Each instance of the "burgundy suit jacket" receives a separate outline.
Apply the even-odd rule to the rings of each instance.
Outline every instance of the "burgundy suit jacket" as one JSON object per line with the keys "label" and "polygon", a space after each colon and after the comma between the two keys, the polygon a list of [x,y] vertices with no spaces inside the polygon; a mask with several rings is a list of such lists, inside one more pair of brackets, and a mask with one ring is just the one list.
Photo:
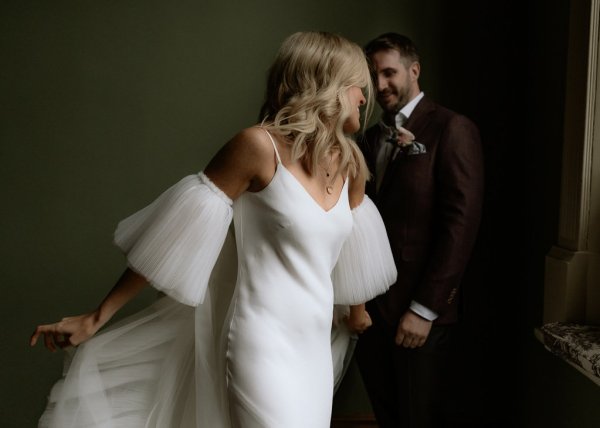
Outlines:
{"label": "burgundy suit jacket", "polygon": [[408,155],[401,151],[388,165],[379,192],[375,191],[375,161],[380,142],[381,129],[379,124],[369,128],[359,143],[374,177],[367,183],[367,193],[375,201],[385,224],[398,271],[398,280],[386,293],[369,304],[376,304],[387,322],[395,326],[413,299],[438,314],[435,324],[456,323],[460,284],[474,245],[480,221],[483,197],[483,158],[479,134],[475,125],[467,118],[443,107],[424,97],[417,105],[404,126],[415,135],[415,140],[425,146],[427,153]]}

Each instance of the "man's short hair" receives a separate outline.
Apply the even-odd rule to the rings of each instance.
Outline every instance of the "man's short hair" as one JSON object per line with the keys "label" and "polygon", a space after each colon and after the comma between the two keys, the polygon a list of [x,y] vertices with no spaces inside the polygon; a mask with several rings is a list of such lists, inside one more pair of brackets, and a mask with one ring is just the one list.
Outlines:
{"label": "man's short hair", "polygon": [[364,49],[366,56],[368,57],[377,52],[387,50],[397,50],[400,54],[401,58],[411,63],[420,61],[416,46],[411,39],[403,35],[394,32],[390,32],[381,35],[369,42]]}

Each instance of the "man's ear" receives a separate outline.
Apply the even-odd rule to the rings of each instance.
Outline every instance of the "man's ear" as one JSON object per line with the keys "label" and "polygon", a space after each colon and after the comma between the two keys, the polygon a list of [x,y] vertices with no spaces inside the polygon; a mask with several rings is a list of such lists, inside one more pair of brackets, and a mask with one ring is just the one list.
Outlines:
{"label": "man's ear", "polygon": [[420,75],[420,63],[416,61],[410,65],[409,70],[409,74],[410,76],[412,81],[418,80],[418,79]]}

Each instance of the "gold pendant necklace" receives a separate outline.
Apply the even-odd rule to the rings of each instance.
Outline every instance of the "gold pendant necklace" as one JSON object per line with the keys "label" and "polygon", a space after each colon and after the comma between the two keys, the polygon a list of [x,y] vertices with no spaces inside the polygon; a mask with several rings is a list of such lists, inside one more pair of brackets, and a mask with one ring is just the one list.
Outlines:
{"label": "gold pendant necklace", "polygon": [[[319,165],[323,170],[325,172],[327,181],[329,181],[331,176],[330,169],[333,156],[330,152],[330,156],[328,164],[326,168],[319,164]],[[326,192],[328,195],[332,195],[334,190],[333,185],[333,181],[326,183],[326,187],[325,188]]]}

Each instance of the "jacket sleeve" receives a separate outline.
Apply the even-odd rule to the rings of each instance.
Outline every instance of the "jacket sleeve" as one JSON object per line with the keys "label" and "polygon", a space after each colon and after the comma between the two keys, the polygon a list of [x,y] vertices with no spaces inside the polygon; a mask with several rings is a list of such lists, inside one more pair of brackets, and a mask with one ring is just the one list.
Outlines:
{"label": "jacket sleeve", "polygon": [[381,216],[372,201],[365,195],[363,202],[352,210],[353,222],[352,232],[343,245],[336,265],[332,273],[332,279],[334,290],[334,300],[336,304],[358,304],[363,303],[385,292],[396,280],[397,273],[386,231]]}
{"label": "jacket sleeve", "polygon": [[414,296],[414,300],[440,315],[444,313],[447,307],[454,303],[458,288],[470,257],[478,231],[482,211],[484,179],[482,150],[478,131],[475,125],[464,116],[456,115],[449,122],[444,131],[438,147],[436,174],[436,235],[424,274]]}
{"label": "jacket sleeve", "polygon": [[125,253],[130,268],[142,275],[157,289],[182,303],[193,306],[202,303],[210,276],[225,240],[232,217],[232,201],[201,172],[199,174],[187,176],[167,190],[152,203],[119,223],[114,235],[114,243]]}

